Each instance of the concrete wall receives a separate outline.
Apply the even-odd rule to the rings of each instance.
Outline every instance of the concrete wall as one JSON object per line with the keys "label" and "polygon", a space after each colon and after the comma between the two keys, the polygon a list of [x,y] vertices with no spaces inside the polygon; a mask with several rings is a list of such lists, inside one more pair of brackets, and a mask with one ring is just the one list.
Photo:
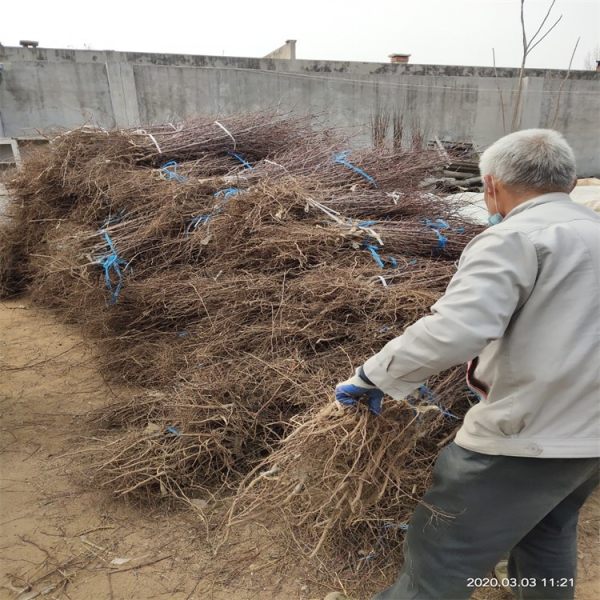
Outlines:
{"label": "concrete wall", "polygon": [[[6,136],[30,135],[41,129],[78,126],[84,122],[110,128],[177,120],[197,114],[229,114],[243,111],[277,107],[321,115],[325,122],[357,134],[357,143],[369,143],[369,125],[374,114],[402,115],[406,133],[419,128],[429,139],[436,135],[443,139],[472,142],[479,148],[485,147],[511,128],[511,92],[515,86],[517,70],[499,68],[496,76],[491,68],[404,64],[265,59],[48,49],[0,48],[0,122]],[[530,69],[526,74],[520,127],[554,127],[564,132],[576,151],[581,176],[600,174],[600,154],[597,149],[600,132],[600,74],[592,71],[573,71],[565,83],[565,71]],[[499,89],[502,91],[505,117],[503,122]]]}

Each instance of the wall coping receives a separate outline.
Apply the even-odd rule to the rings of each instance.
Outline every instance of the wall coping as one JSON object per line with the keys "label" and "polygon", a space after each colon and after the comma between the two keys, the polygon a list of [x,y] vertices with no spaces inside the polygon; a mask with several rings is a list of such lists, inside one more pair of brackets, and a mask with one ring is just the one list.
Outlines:
{"label": "wall coping", "polygon": [[[397,75],[487,77],[513,78],[519,75],[519,68],[498,67],[495,72],[494,67],[423,64],[382,63],[372,62],[261,58],[181,54],[132,52],[101,50],[46,48],[29,48],[5,46],[0,46],[0,62],[60,62],[93,63],[128,63],[134,65],[176,66],[180,67],[229,68],[264,70],[287,72],[329,74],[333,75],[348,74],[367,76]],[[568,70],[554,69],[525,69],[526,76],[553,79],[564,78]],[[600,80],[600,73],[592,70],[572,70],[568,77],[573,80]]]}

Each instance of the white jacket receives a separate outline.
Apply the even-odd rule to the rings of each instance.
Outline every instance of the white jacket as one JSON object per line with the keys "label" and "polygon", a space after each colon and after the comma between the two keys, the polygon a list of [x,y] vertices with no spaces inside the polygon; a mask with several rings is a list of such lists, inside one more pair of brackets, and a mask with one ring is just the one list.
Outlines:
{"label": "white jacket", "polygon": [[469,410],[455,440],[461,447],[486,454],[541,457],[600,457],[600,217],[588,208],[574,204],[566,193],[543,194],[514,208],[501,223],[488,229],[471,241],[462,254],[458,270],[443,296],[432,308],[432,313],[416,322],[365,363],[364,372],[373,383],[395,399],[403,399],[432,375],[457,364],[469,361],[469,385],[480,395],[481,401]]}

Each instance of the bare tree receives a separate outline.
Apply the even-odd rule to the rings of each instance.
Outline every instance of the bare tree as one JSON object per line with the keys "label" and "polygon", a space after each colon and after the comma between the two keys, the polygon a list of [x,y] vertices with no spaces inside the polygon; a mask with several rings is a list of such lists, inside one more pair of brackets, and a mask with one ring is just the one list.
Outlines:
{"label": "bare tree", "polygon": [[539,45],[558,24],[562,18],[561,14],[554,23],[547,28],[545,32],[542,31],[550,15],[556,0],[552,1],[544,17],[535,33],[528,39],[525,26],[524,9],[525,0],[521,0],[521,23],[523,51],[521,64],[517,86],[515,103],[513,108],[512,125],[512,131],[516,130],[520,123],[522,95],[524,75],[526,62],[528,57],[535,47]]}
{"label": "bare tree", "polygon": [[572,52],[568,67],[567,72],[561,83],[557,97],[554,115],[551,125],[553,127],[555,127],[558,117],[559,110],[561,97],[565,84],[568,79],[570,74],[573,61],[580,39],[580,37],[578,37]]}
{"label": "bare tree", "polygon": [[501,106],[502,122],[503,126],[503,133],[505,134],[507,133],[506,129],[505,108],[504,100],[498,77],[496,65],[495,50],[496,49],[492,48],[493,65],[494,71],[494,75],[499,95],[500,102]]}

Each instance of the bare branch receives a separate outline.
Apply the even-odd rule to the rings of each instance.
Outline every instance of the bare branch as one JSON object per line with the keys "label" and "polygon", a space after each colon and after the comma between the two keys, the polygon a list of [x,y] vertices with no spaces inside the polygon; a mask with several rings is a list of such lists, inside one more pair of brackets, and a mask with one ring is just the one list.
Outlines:
{"label": "bare branch", "polygon": [[539,43],[543,41],[562,19],[561,14],[556,21],[538,38],[544,27],[550,15],[556,0],[552,0],[548,9],[538,28],[532,37],[528,41],[526,32],[524,10],[525,0],[521,0],[520,9],[520,16],[522,37],[523,51],[517,86],[515,91],[516,97],[513,107],[513,112],[511,125],[512,131],[516,130],[518,124],[519,126],[521,109],[523,89],[523,82],[527,57]]}
{"label": "bare branch", "polygon": [[506,134],[505,109],[504,101],[503,96],[502,90],[499,84],[498,76],[496,67],[495,50],[496,49],[492,48],[493,65],[494,71],[494,75],[496,82],[499,94],[501,109],[503,129],[504,134]]}
{"label": "bare branch", "polygon": [[556,26],[561,20],[563,15],[561,15],[556,21],[539,40],[528,48],[528,54],[544,39]]}
{"label": "bare branch", "polygon": [[524,4],[525,0],[521,0],[521,10],[520,17],[521,21],[522,37],[523,49],[522,68],[524,67],[525,61],[527,54],[527,48],[528,44],[527,39],[524,18]]}
{"label": "bare branch", "polygon": [[569,77],[571,70],[572,65],[574,58],[580,40],[579,36],[573,49],[569,63],[567,72],[560,86],[557,98],[554,115],[554,116],[550,126],[554,127],[557,121],[558,117],[561,96],[565,85]]}
{"label": "bare branch", "polygon": [[529,43],[533,43],[537,36],[539,34],[547,20],[550,14],[555,3],[555,0],[552,0],[552,1],[543,20],[542,21],[538,29],[532,37],[530,38]]}

